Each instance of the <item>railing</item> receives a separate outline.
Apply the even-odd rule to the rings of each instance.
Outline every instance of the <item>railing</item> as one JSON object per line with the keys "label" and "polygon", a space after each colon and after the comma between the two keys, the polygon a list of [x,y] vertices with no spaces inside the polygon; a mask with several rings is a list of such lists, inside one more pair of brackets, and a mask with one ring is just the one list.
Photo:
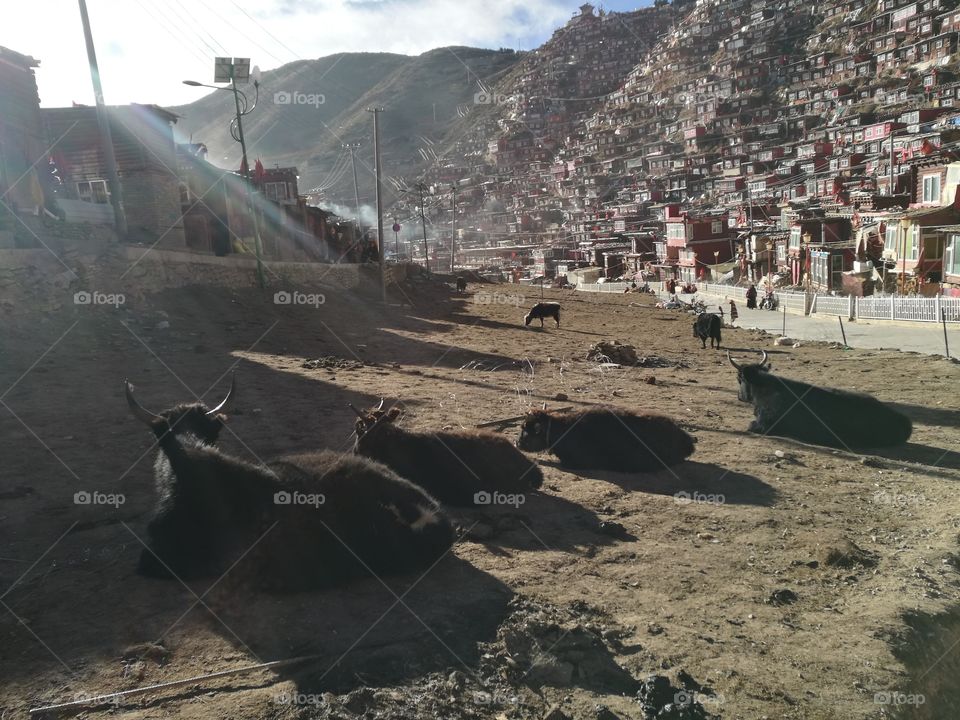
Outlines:
{"label": "railing", "polygon": [[940,322],[944,319],[948,322],[960,322],[960,298],[952,297],[909,297],[885,296],[856,298],[856,316],[866,319],[883,319],[922,322]]}
{"label": "railing", "polygon": [[[808,301],[807,294],[801,291],[777,290],[775,294],[780,309],[785,308],[789,311],[801,314],[835,315],[851,319],[861,318],[865,320],[890,320],[920,322],[943,322],[960,323],[960,297],[931,297],[869,296],[860,298],[811,293]],[[707,295],[721,300],[732,299],[736,302],[745,304],[745,288],[741,286],[697,282],[697,295]],[[666,291],[663,283],[659,283],[659,294],[666,298]],[[681,299],[692,297],[678,293]]]}
{"label": "railing", "polygon": [[613,283],[589,283],[579,284],[575,286],[576,290],[588,292],[615,293],[623,294],[627,288],[631,287],[630,283],[622,282],[617,282]]}
{"label": "railing", "polygon": [[856,311],[852,296],[832,296],[819,294],[815,294],[813,298],[811,310],[811,314],[824,314],[835,315],[853,319]]}

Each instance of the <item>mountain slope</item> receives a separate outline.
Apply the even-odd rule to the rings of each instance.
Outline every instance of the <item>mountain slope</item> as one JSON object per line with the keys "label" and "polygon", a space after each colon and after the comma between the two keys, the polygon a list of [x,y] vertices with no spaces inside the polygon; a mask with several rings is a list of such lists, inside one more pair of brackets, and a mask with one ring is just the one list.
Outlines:
{"label": "mountain slope", "polygon": [[[409,175],[422,160],[417,148],[442,138],[458,117],[458,108],[471,103],[481,84],[491,83],[516,64],[521,55],[514,52],[455,47],[437,49],[415,57],[383,53],[345,53],[308,61],[299,61],[263,74],[258,108],[243,120],[249,156],[263,158],[265,164],[295,165],[300,169],[302,191],[330,183],[332,173],[341,177],[326,191],[331,200],[353,200],[351,174],[333,172],[344,168],[343,143],[361,142],[357,155],[362,201],[372,197],[372,118],[365,108],[379,106],[386,110],[381,117],[384,172],[388,175]],[[214,92],[192,104],[172,109],[183,117],[178,124],[179,135],[208,145],[212,162],[225,167],[239,167],[240,148],[229,136],[228,127],[235,110],[230,92]],[[279,104],[277,93],[323,94],[323,102]]]}

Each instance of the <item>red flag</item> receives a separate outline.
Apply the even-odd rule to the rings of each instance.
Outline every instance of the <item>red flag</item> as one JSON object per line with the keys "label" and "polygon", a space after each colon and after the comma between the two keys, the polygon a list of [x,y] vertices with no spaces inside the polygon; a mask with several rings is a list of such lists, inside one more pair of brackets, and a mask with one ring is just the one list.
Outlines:
{"label": "red flag", "polygon": [[924,139],[922,143],[921,150],[922,155],[930,155],[935,149],[932,143],[928,139]]}
{"label": "red flag", "polygon": [[260,182],[263,180],[266,175],[264,167],[260,159],[258,158],[255,163],[254,172],[254,176],[257,181]]}

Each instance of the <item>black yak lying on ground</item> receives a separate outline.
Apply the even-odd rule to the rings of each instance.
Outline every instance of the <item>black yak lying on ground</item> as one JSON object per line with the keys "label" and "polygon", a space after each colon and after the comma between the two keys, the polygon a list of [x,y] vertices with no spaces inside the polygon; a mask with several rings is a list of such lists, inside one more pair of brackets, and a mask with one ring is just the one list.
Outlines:
{"label": "black yak lying on ground", "polygon": [[544,318],[551,317],[556,321],[556,327],[560,327],[560,304],[556,302],[541,302],[536,304],[524,318],[525,326],[529,326],[532,320],[539,319],[541,323],[541,327],[544,327]]}
{"label": "black yak lying on ground", "polygon": [[693,336],[701,340],[703,348],[706,348],[706,339],[710,339],[711,349],[716,341],[716,348],[720,349],[722,321],[718,315],[710,313],[702,313],[696,317],[693,327]]}
{"label": "black yak lying on ground", "polygon": [[531,452],[548,451],[556,455],[566,469],[599,469],[626,472],[650,472],[680,463],[694,452],[694,439],[670,419],[662,416],[634,413],[614,408],[598,407],[574,412],[538,410],[529,413],[522,425],[518,445],[520,449]]}
{"label": "black yak lying on ground", "polygon": [[[136,401],[128,384],[126,390],[129,407],[137,418],[148,424],[158,439],[161,450],[155,469],[160,498],[147,530],[147,548],[142,551],[137,571],[146,576],[190,580],[203,577],[219,577],[228,571],[232,582],[274,592],[290,592],[334,586],[372,572],[383,575],[425,569],[441,557],[454,542],[454,530],[434,499],[381,464],[362,458],[326,451],[282,458],[269,466],[257,466],[226,455],[206,442],[217,434],[197,435],[197,426],[175,421],[178,416],[198,420],[197,416],[182,414],[182,405],[158,416],[143,409]],[[207,417],[215,417],[203,405],[188,406]]]}
{"label": "black yak lying on ground", "polygon": [[358,416],[356,427],[356,453],[383,463],[399,474],[417,484],[442,502],[458,506],[470,506],[489,502],[489,496],[494,493],[517,495],[539,488],[543,481],[542,470],[503,436],[485,431],[457,431],[417,432],[399,427],[396,422],[403,414],[397,406],[385,411],[377,408],[364,414],[350,406]]}
{"label": "black yak lying on ground", "polygon": [[753,402],[756,417],[747,430],[751,432],[792,438],[806,442],[833,447],[882,447],[896,445],[906,442],[912,433],[912,424],[909,418],[869,395],[836,389],[822,388],[772,375],[767,366],[767,354],[765,350],[760,364],[740,365],[734,361],[728,351],[728,360],[737,369],[739,386],[738,398],[744,402]]}

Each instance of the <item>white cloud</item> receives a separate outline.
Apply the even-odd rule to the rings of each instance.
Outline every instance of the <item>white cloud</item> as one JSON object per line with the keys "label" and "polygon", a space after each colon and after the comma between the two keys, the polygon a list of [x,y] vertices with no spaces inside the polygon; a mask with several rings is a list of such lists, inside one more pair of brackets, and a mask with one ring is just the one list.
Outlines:
{"label": "white cloud", "polygon": [[[183,78],[211,82],[214,55],[248,56],[264,70],[298,59],[314,58],[345,51],[388,52],[416,54],[442,46],[513,47],[540,42],[568,19],[577,2],[562,0],[263,0],[87,0],[107,103],[150,102],[166,105],[183,104],[209,91],[180,84]],[[41,60],[37,74],[43,106],[67,106],[73,101],[92,104],[93,98],[77,2],[70,0],[7,0],[0,32],[0,44]]]}

